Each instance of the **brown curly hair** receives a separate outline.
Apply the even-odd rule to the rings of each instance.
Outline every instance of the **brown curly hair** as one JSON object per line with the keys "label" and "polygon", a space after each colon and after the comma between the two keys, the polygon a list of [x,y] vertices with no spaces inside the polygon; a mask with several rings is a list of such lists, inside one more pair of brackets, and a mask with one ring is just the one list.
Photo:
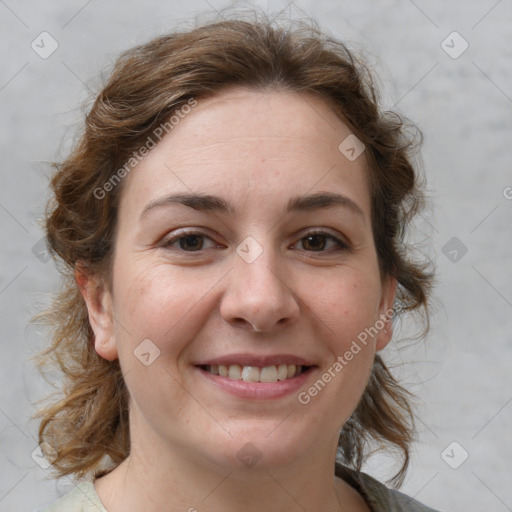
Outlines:
{"label": "brown curly hair", "polygon": [[[316,95],[324,99],[365,145],[372,200],[372,226],[381,274],[395,276],[398,281],[395,308],[398,314],[420,312],[428,330],[428,302],[433,276],[427,264],[412,260],[405,244],[405,230],[413,217],[425,204],[418,172],[413,166],[411,156],[422,140],[404,128],[414,126],[396,114],[381,111],[376,89],[369,71],[344,44],[325,34],[311,21],[282,26],[278,22],[260,19],[246,20],[239,18],[214,22],[160,37],[123,53],[116,62],[107,84],[96,98],[85,119],[85,129],[68,158],[54,166],[56,170],[51,181],[53,196],[46,210],[46,234],[49,247],[63,274],[63,286],[50,308],[38,316],[51,328],[53,343],[39,357],[39,367],[59,367],[63,375],[60,396],[35,415],[40,418],[39,441],[49,443],[57,453],[53,466],[58,476],[71,475],[82,477],[90,473],[105,474],[105,457],[111,470],[127,457],[130,450],[127,391],[118,362],[105,360],[94,349],[94,335],[89,323],[87,309],[76,282],[75,271],[79,268],[108,279],[115,237],[117,213],[123,182],[99,198],[97,193],[143,144],[155,129],[192,99],[214,94],[230,86],[277,89]],[[370,443],[398,449],[402,456],[402,467],[391,481],[398,487],[402,482],[409,462],[409,447],[415,435],[410,393],[398,384],[380,357],[376,355],[371,377],[357,408],[344,426],[339,439],[338,461],[359,470],[364,462]],[[343,475],[343,464],[336,462],[336,474]]]}

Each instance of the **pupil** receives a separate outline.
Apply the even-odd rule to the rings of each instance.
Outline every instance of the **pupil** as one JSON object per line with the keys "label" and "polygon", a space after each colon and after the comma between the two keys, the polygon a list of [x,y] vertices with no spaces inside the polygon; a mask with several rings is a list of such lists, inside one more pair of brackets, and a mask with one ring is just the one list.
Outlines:
{"label": "pupil", "polygon": [[[180,239],[180,247],[183,249],[191,248],[193,249],[200,250],[202,246],[202,242],[199,242],[200,236],[196,235],[186,235]],[[194,241],[196,242],[194,245]]]}
{"label": "pupil", "polygon": [[[306,237],[306,245],[312,245],[313,250],[316,250],[323,249],[325,245],[325,235],[319,234],[315,235],[310,235]],[[309,243],[313,240],[317,240],[318,242],[318,238],[321,238],[322,242],[320,244],[320,248],[317,243],[316,246],[313,242],[313,244]]]}

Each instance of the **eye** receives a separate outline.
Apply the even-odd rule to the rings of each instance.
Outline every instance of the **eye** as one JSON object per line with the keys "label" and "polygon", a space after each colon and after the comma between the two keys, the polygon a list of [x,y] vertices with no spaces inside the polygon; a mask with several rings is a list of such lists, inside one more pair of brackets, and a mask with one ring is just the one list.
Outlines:
{"label": "eye", "polygon": [[[173,235],[164,239],[160,246],[166,249],[173,249],[184,252],[196,252],[220,246],[204,233],[197,231],[179,231]],[[301,244],[304,251],[311,252],[330,252],[341,251],[350,249],[349,245],[326,230],[316,230],[308,233],[304,236],[294,245]],[[205,241],[210,241],[209,247]]]}
{"label": "eye", "polygon": [[327,231],[323,230],[316,230],[308,233],[297,242],[302,244],[303,249],[309,252],[333,252],[331,251],[326,251],[325,249],[329,241],[334,244],[334,251],[339,250],[348,250],[350,246]]}
{"label": "eye", "polygon": [[[181,231],[170,237],[163,240],[161,246],[165,248],[174,248],[186,252],[197,252],[209,248],[219,246],[214,241],[203,233],[194,231]],[[205,247],[205,240],[209,240],[211,243],[211,247]]]}

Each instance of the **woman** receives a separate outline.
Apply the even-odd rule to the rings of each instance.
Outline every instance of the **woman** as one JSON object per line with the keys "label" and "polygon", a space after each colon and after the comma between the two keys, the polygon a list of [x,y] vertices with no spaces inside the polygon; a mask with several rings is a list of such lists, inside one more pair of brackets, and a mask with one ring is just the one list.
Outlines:
{"label": "woman", "polygon": [[66,284],[45,318],[53,327],[53,342],[42,361],[58,363],[64,374],[63,399],[41,411],[40,443],[58,474],[86,478],[76,489],[45,510],[126,512],[266,510],[379,511],[432,510],[360,472],[369,447],[393,446],[402,453],[402,467],[393,480],[399,486],[407,468],[414,424],[407,392],[396,382],[377,353],[391,341],[395,312],[426,311],[432,276],[420,263],[409,261],[403,243],[404,228],[422,203],[417,174],[408,157],[411,147],[398,117],[380,112],[369,75],[342,43],[328,39],[313,27],[281,28],[268,21],[229,20],[158,38],[123,54],[87,116],[84,133],[71,155],[59,166],[51,184],[55,196],[47,211],[47,237],[53,254],[62,261]]}

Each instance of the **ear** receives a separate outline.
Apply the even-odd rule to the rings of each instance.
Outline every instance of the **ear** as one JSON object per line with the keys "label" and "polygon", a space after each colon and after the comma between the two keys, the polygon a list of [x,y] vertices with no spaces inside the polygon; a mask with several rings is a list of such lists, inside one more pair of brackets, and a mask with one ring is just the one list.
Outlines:
{"label": "ear", "polygon": [[105,359],[112,361],[118,357],[117,347],[115,341],[111,293],[105,283],[103,278],[91,274],[78,264],[75,268],[75,278],[87,306],[89,321],[94,333],[94,343],[96,352]]}
{"label": "ear", "polygon": [[385,281],[382,290],[382,296],[379,308],[379,319],[376,323],[380,327],[377,335],[376,346],[377,351],[382,350],[388,344],[392,337],[393,331],[392,321],[394,312],[393,307],[398,282],[396,278],[392,276],[388,276]]}

